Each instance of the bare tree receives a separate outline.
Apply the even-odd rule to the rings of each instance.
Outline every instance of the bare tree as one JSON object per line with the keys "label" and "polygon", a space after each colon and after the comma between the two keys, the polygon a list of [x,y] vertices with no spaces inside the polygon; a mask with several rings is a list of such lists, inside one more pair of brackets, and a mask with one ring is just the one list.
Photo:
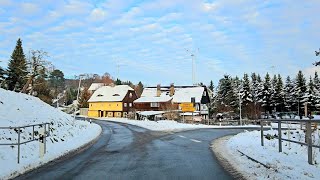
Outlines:
{"label": "bare tree", "polygon": [[27,63],[29,70],[28,79],[26,83],[21,91],[22,93],[26,93],[29,87],[30,89],[29,93],[32,94],[34,85],[33,83],[35,78],[40,75],[46,72],[47,69],[50,69],[51,63],[45,59],[48,55],[47,52],[46,52],[42,50],[31,50],[31,57],[28,59]]}

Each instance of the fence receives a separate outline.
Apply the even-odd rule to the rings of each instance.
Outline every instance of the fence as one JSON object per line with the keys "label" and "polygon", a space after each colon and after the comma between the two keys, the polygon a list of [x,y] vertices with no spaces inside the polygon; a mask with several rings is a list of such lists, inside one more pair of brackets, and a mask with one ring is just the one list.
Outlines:
{"label": "fence", "polygon": [[[278,128],[277,126],[278,132],[278,137],[276,137],[278,140],[279,152],[282,152],[282,141],[285,141],[295,143],[309,147],[308,148],[308,162],[309,164],[313,164],[313,157],[312,148],[319,148],[320,150],[320,146],[318,145],[314,145],[312,142],[312,125],[315,125],[315,128],[317,128],[317,124],[319,124],[320,122],[320,120],[307,120],[287,119],[260,119],[260,123],[261,127],[260,132],[261,130],[261,146],[264,146],[264,132],[263,130],[264,122],[277,122],[278,124]],[[296,141],[290,139],[286,139],[282,138],[282,124],[283,122],[290,123],[294,122],[295,123],[300,123],[302,129],[302,123],[306,124],[305,125],[306,131],[305,138],[306,142],[302,142]]]}
{"label": "fence", "polygon": [[[40,123],[42,124],[37,124],[24,126],[12,127],[0,127],[0,129],[6,129],[18,131],[17,134],[18,138],[16,143],[4,143],[0,144],[0,145],[17,146],[18,146],[18,149],[17,162],[20,163],[20,145],[29,143],[30,142],[35,141],[39,141],[37,140],[43,141],[44,145],[44,152],[46,152],[46,138],[50,136],[50,124],[48,123]],[[32,139],[27,141],[21,142],[21,130],[24,129],[31,128],[32,126]],[[39,133],[39,138],[35,138],[35,127],[37,127],[37,126],[41,128],[42,126],[44,129],[44,136],[41,136]],[[47,129],[48,127],[48,131]]]}

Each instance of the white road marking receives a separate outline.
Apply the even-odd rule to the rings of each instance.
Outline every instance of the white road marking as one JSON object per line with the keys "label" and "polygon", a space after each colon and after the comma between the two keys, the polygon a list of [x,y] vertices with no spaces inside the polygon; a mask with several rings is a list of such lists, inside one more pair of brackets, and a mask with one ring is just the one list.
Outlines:
{"label": "white road marking", "polygon": [[201,141],[193,139],[189,139],[194,142],[200,143]]}
{"label": "white road marking", "polygon": [[185,136],[179,135],[178,136],[182,138],[187,138]]}

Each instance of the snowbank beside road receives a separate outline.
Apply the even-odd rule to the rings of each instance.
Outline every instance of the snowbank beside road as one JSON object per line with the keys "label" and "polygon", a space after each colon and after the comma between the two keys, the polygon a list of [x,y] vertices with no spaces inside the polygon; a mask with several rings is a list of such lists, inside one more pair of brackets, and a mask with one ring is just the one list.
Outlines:
{"label": "snowbank beside road", "polygon": [[[278,140],[275,138],[269,140],[265,138],[265,146],[261,146],[260,141],[260,131],[252,131],[238,134],[223,142],[218,146],[225,147],[228,154],[227,160],[228,158],[231,164],[238,169],[238,172],[245,172],[243,175],[252,179],[320,179],[320,169],[319,165],[309,165],[307,157],[307,148],[298,144],[286,142],[283,142],[283,153],[278,153]],[[291,139],[300,141],[304,141],[304,136],[302,131],[295,130],[295,131],[290,132]],[[318,149],[314,149],[316,163],[320,162],[319,151]],[[272,136],[278,132],[276,131],[266,131],[265,134],[269,134]],[[262,164],[260,164],[249,159],[239,152],[241,152]],[[284,138],[287,138],[288,133],[283,135]],[[318,145],[318,137],[314,143]],[[269,168],[264,167],[265,164]]]}
{"label": "snowbank beside road", "polygon": [[[98,124],[93,124],[83,121],[74,121],[70,115],[64,113],[57,109],[50,106],[39,99],[25,94],[8,91],[0,88],[0,127],[13,127],[44,123],[50,123],[50,137],[47,138],[47,151],[43,158],[39,158],[39,142],[35,141],[22,145],[21,146],[20,164],[17,163],[17,146],[0,145],[0,179],[5,179],[14,177],[27,171],[53,160],[85,145],[98,137],[101,132],[101,128]],[[19,131],[12,129],[0,129],[0,144],[7,143],[17,143],[18,139],[17,132]],[[32,139],[32,127],[30,128],[21,128],[21,143]],[[38,138],[38,131],[44,128],[36,126],[35,129],[35,138]]]}
{"label": "snowbank beside road", "polygon": [[129,124],[134,125],[148,129],[154,131],[175,131],[188,130],[204,128],[214,128],[218,129],[237,128],[245,128],[243,129],[250,128],[260,128],[260,126],[255,125],[235,126],[217,126],[211,125],[195,124],[191,124],[179,123],[175,121],[171,120],[150,121],[148,120],[132,120],[125,118],[97,118],[100,120],[104,120]]}

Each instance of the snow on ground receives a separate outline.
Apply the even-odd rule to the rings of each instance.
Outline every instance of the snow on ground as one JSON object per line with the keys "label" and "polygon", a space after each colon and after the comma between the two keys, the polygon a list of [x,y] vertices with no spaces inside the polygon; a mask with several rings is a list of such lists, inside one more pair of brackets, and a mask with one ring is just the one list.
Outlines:
{"label": "snow on ground", "polygon": [[[50,123],[50,137],[47,138],[47,151],[43,158],[39,158],[39,142],[37,141],[21,145],[21,149],[20,164],[17,163],[17,146],[0,145],[0,179],[5,179],[14,177],[24,172],[34,168],[61,156],[86,144],[98,137],[101,132],[101,128],[99,125],[82,121],[76,121],[69,115],[64,113],[57,109],[50,106],[39,99],[28,95],[4,90],[0,88],[0,127],[6,127],[10,126],[14,127],[28,125],[43,123]],[[0,144],[7,143],[17,143],[18,129],[0,129]],[[31,140],[32,136],[32,127],[30,128],[21,128],[21,142]],[[35,131],[37,134],[41,128],[36,125]],[[36,133],[35,138],[39,137]]]}
{"label": "snow on ground", "polygon": [[[238,168],[242,172],[246,172],[243,174],[249,174],[249,179],[320,179],[320,168],[319,164],[313,165],[308,165],[307,148],[308,147],[297,144],[283,141],[282,145],[283,147],[283,153],[278,153],[278,139],[273,137],[278,134],[276,130],[264,131],[265,135],[269,134],[270,140],[265,137],[264,142],[265,146],[261,146],[260,141],[260,131],[244,132],[230,138],[225,144],[221,144],[222,147],[227,147],[226,151],[231,155],[231,163]],[[296,141],[304,142],[305,137],[303,131],[299,130],[283,130],[282,137]],[[268,165],[272,169],[268,169],[261,165],[250,160],[246,157],[241,155],[238,150],[252,158],[264,164]],[[314,148],[313,152],[315,156],[315,163],[320,163],[320,156],[319,149]],[[314,144],[319,144],[319,131],[317,131],[313,134]]]}
{"label": "snow on ground", "polygon": [[171,120],[150,121],[148,120],[133,120],[125,118],[99,118],[97,119],[118,122],[134,125],[148,129],[154,131],[174,131],[189,130],[203,128],[252,128],[257,128],[261,126],[254,125],[234,126],[219,126],[211,125],[195,124],[191,124],[179,123],[175,121]]}

